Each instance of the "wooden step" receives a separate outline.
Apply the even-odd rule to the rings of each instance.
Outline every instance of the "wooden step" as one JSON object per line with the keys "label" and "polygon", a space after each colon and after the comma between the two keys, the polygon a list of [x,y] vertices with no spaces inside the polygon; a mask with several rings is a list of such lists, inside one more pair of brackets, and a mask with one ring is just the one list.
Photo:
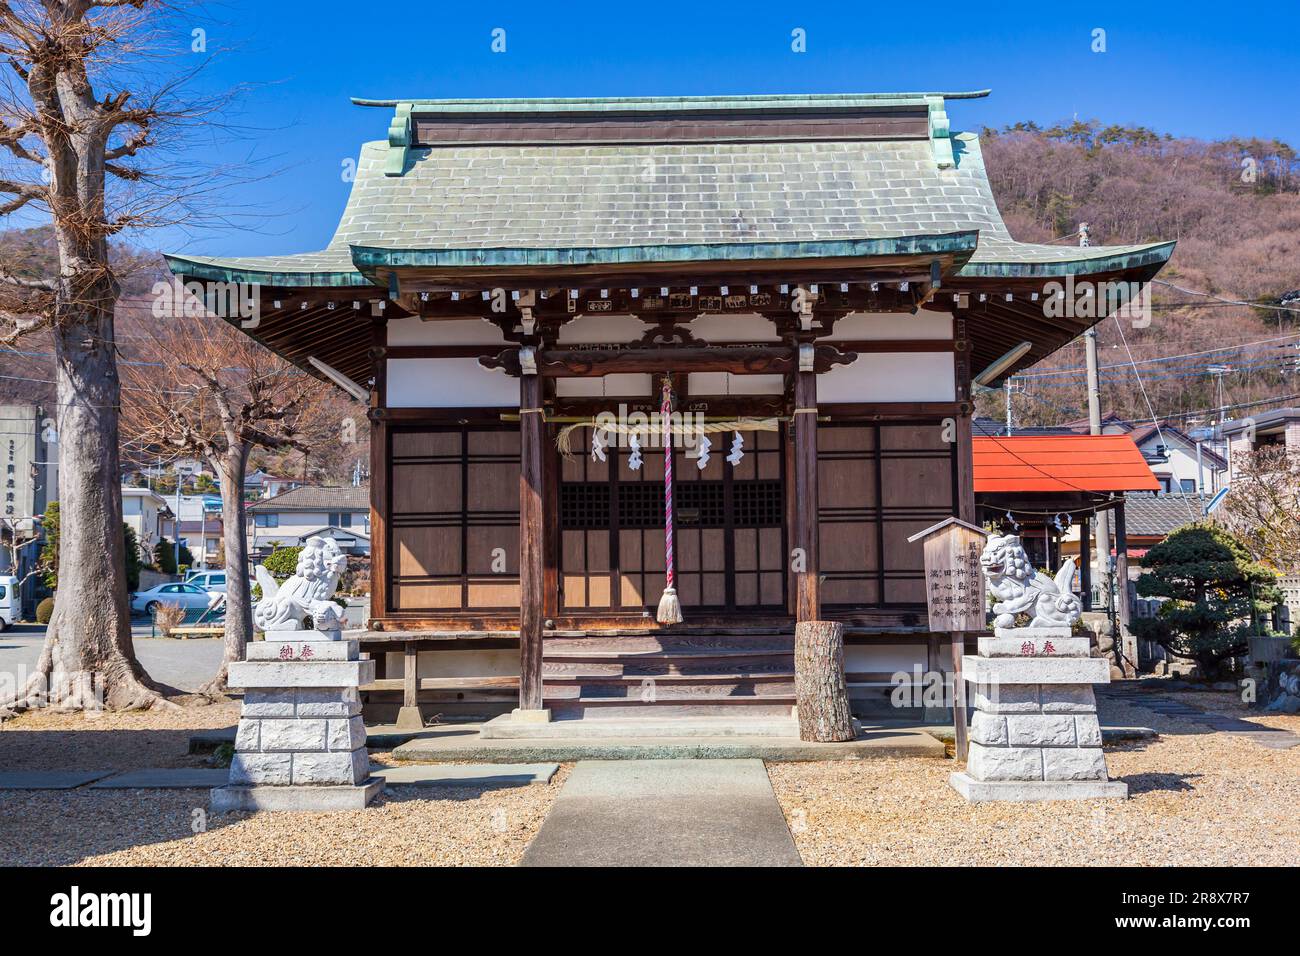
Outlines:
{"label": "wooden step", "polygon": [[571,682],[543,681],[543,696],[544,700],[607,699],[642,700],[652,695],[656,699],[691,699],[714,698],[733,700],[741,698],[793,698],[795,692],[793,674],[759,678],[742,678],[720,675],[716,678],[667,679],[650,681],[602,680],[585,679]]}
{"label": "wooden step", "polygon": [[554,719],[609,719],[654,717],[672,719],[698,717],[725,717],[733,715],[747,717],[789,717],[795,702],[793,696],[787,698],[770,697],[700,698],[672,699],[657,698],[653,703],[615,698],[581,698],[573,700],[548,700],[545,705],[551,710]]}
{"label": "wooden step", "polygon": [[791,654],[757,653],[752,655],[710,656],[664,656],[602,659],[592,660],[579,658],[543,659],[542,670],[543,678],[567,679],[624,677],[637,679],[652,678],[657,679],[699,677],[726,675],[743,676],[793,673],[793,659]]}
{"label": "wooden step", "polygon": [[700,636],[670,636],[611,638],[590,638],[551,640],[543,641],[543,659],[595,659],[633,657],[729,657],[768,654],[793,654],[793,638],[776,634],[745,638]]}

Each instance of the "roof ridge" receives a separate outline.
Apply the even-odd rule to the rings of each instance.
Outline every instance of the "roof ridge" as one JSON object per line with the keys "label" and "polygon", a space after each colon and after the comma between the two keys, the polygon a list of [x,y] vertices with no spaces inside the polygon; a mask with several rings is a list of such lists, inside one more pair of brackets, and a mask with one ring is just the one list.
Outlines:
{"label": "roof ridge", "polygon": [[663,96],[607,97],[393,98],[350,97],[352,104],[365,107],[393,108],[403,104],[443,107],[455,112],[457,107],[494,107],[506,109],[543,106],[564,109],[580,107],[605,108],[616,106],[632,109],[655,108],[684,108],[709,104],[730,105],[734,108],[757,107],[765,103],[792,105],[814,103],[849,106],[875,102],[910,101],[921,103],[930,98],[955,99],[972,99],[989,97],[992,89],[983,90],[781,94],[718,94]]}

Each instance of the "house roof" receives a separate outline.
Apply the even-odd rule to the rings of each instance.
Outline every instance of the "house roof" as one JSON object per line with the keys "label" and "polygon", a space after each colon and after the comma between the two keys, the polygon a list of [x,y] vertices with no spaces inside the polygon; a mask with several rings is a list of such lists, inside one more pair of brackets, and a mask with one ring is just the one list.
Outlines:
{"label": "house roof", "polygon": [[[1148,423],[1134,428],[1129,434],[1136,444],[1140,445],[1156,437],[1171,438],[1180,443],[1186,448],[1195,450],[1197,442],[1180,429],[1168,423],[1161,423],[1158,429],[1154,423]],[[1208,444],[1202,442],[1201,453],[1205,466],[1221,471],[1227,467],[1226,459],[1214,452]]]}
{"label": "house roof", "polygon": [[305,486],[286,491],[270,498],[260,500],[248,506],[249,512],[318,511],[368,511],[370,506],[368,486],[339,486],[335,487]]}
{"label": "house roof", "polygon": [[1229,421],[1220,426],[1221,434],[1234,434],[1252,426],[1257,430],[1270,428],[1294,421],[1300,421],[1300,408],[1294,407],[1285,407],[1260,412],[1249,417]]}
{"label": "house roof", "polygon": [[977,436],[972,440],[975,492],[1115,492],[1159,489],[1160,485],[1137,447],[1127,435],[1064,435],[1060,436],[1010,437]]}
{"label": "house roof", "polygon": [[340,528],[336,526],[326,525],[301,534],[300,539],[305,540],[314,536],[326,535],[336,538],[353,538],[369,543],[370,537],[360,531],[349,528]]}
{"label": "house roof", "polygon": [[1204,503],[1209,500],[1193,495],[1176,495],[1128,494],[1125,500],[1125,517],[1126,531],[1129,537],[1150,537],[1163,538],[1176,529],[1201,518]]}

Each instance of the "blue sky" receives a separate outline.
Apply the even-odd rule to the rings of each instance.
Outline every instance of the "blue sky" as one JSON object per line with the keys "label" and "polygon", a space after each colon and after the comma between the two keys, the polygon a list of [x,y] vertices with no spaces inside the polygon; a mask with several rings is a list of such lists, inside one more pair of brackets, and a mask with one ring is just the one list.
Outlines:
{"label": "blue sky", "polygon": [[[1163,132],[1211,138],[1233,135],[1276,137],[1300,146],[1299,2],[1287,0],[1267,5],[1216,2],[1140,3],[963,2],[818,4],[802,3],[610,2],[488,3],[226,0],[194,24],[207,30],[209,50],[223,49],[199,81],[213,90],[249,83],[237,121],[250,127],[238,138],[216,133],[213,148],[221,162],[259,156],[282,174],[233,188],[221,200],[260,216],[261,226],[150,235],[149,241],[171,251],[224,255],[309,251],[325,244],[348,193],[339,171],[361,141],[385,137],[389,111],[351,106],[348,97],[465,97],[827,92],[993,89],[991,98],[949,105],[954,130],[1033,119],[1046,124],[1074,116],[1150,126]],[[791,30],[806,30],[807,52],[791,51]],[[506,30],[506,52],[491,52],[492,30]],[[1105,30],[1105,53],[1092,52],[1094,28]]]}

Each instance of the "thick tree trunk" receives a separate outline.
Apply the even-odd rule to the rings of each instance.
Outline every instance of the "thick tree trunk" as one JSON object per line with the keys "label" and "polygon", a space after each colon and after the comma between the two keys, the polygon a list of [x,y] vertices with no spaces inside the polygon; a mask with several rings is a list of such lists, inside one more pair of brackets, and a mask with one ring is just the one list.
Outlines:
{"label": "thick tree trunk", "polygon": [[164,699],[136,661],[131,637],[125,565],[118,440],[119,383],[115,363],[111,279],[106,276],[98,282],[75,288],[70,313],[54,330],[58,417],[60,528],[58,561],[59,577],[54,610],[37,668],[17,706],[39,706],[42,702],[68,709],[132,709],[157,705]]}
{"label": "thick tree trunk", "polygon": [[248,444],[235,442],[226,453],[211,462],[220,475],[222,500],[223,544],[227,587],[223,660],[216,675],[202,689],[202,693],[215,696],[226,692],[229,663],[243,660],[247,644],[253,637],[252,599],[248,583],[249,575],[245,504],[243,494],[243,482],[249,451]]}
{"label": "thick tree trunk", "polygon": [[795,646],[795,681],[801,740],[807,741],[832,742],[853,740],[854,736],[843,663],[843,626],[840,622],[822,621],[797,622]]}

